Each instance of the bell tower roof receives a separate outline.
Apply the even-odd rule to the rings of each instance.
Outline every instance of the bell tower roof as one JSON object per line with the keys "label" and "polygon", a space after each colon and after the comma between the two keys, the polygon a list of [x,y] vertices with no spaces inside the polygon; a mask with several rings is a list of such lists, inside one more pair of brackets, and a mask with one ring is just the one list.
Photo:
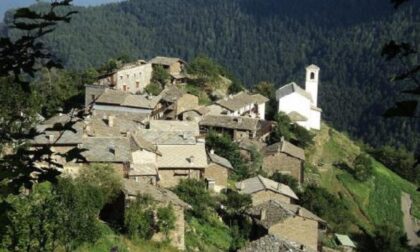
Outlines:
{"label": "bell tower roof", "polygon": [[313,70],[317,71],[321,69],[317,66],[318,65],[312,64],[308,66],[307,65],[306,70]]}

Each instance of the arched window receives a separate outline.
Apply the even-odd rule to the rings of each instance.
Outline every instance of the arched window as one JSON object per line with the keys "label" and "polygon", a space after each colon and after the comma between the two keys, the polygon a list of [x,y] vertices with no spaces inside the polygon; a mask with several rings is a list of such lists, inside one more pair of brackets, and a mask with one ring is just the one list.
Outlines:
{"label": "arched window", "polygon": [[311,72],[310,77],[311,80],[314,80],[315,78],[315,73],[313,72]]}

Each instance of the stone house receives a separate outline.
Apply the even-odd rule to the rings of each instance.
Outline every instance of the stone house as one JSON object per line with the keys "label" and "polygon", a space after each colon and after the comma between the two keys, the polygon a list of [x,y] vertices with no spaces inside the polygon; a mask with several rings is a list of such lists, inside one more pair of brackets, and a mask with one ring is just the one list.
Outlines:
{"label": "stone house", "polygon": [[144,114],[152,117],[155,110],[160,100],[160,96],[138,95],[128,93],[118,90],[108,89],[104,89],[104,92],[95,99],[93,103],[93,110],[105,112],[109,111],[125,113],[131,113]]}
{"label": "stone house", "polygon": [[253,139],[241,139],[241,140],[237,142],[240,150],[241,157],[247,161],[251,161],[251,152],[254,151],[261,152],[261,151],[267,144],[263,142]]}
{"label": "stone house", "polygon": [[198,122],[202,120],[203,116],[207,114],[210,111],[204,106],[200,106],[195,108],[189,109],[187,109],[179,113],[178,114],[178,119],[184,121],[193,121],[198,123]]}
{"label": "stone house", "polygon": [[126,92],[134,93],[142,93],[145,87],[150,84],[152,76],[153,71],[152,64],[147,63],[143,60],[138,60],[138,61],[131,63],[124,64],[123,66],[109,73],[103,75],[98,78],[96,85],[104,86],[119,90]]}
{"label": "stone house", "polygon": [[204,172],[204,176],[207,181],[209,190],[215,191],[216,192],[220,192],[222,189],[227,188],[229,175],[233,170],[231,163],[226,159],[214,153],[214,150],[210,150],[210,153],[208,153],[208,159],[209,164],[206,168]]}
{"label": "stone house", "polygon": [[158,184],[166,188],[173,187],[179,184],[182,179],[195,179],[199,180],[203,178],[204,171],[208,167],[206,150],[204,142],[197,142],[196,144],[188,145],[159,145],[158,148],[161,154],[157,156],[157,162],[159,178]]}
{"label": "stone house", "polygon": [[162,67],[172,76],[180,75],[184,70],[186,64],[183,60],[179,58],[167,57],[158,56],[148,61],[153,66],[160,66]]}
{"label": "stone house", "polygon": [[251,242],[244,247],[238,250],[238,252],[316,252],[313,250],[304,246],[303,245],[293,241],[289,241],[277,236],[269,234]]}
{"label": "stone house", "polygon": [[265,103],[269,101],[269,99],[259,94],[251,95],[247,93],[242,91],[234,95],[230,95],[220,100],[216,101],[215,105],[217,105],[223,108],[222,113],[223,114],[231,116],[248,116],[252,118],[257,118],[265,121]]}
{"label": "stone house", "polygon": [[156,110],[153,115],[153,119],[174,120],[179,119],[181,114],[186,111],[195,109],[199,108],[198,101],[198,97],[194,95],[186,93],[178,88],[174,85],[171,85],[163,90],[160,95],[161,98]]}
{"label": "stone house", "polygon": [[305,155],[304,150],[294,145],[289,142],[282,139],[280,142],[264,147],[262,151],[263,155],[264,155],[262,168],[268,175],[272,175],[273,173],[278,172],[291,176],[297,179],[299,183],[303,183],[304,177],[304,167]]}
{"label": "stone house", "polygon": [[[154,186],[146,183],[133,181],[125,179],[123,182],[123,192],[125,200],[125,207],[129,207],[130,201],[135,200],[138,195],[149,195],[153,200],[157,202],[158,206],[163,206],[172,205],[176,218],[175,225],[175,229],[169,233],[170,244],[174,247],[180,250],[185,250],[185,230],[184,211],[192,207],[180,199],[179,199],[177,195],[170,191],[166,189]],[[165,236],[161,233],[156,233],[152,238],[152,240],[157,241],[161,241],[165,240]]]}
{"label": "stone house", "polygon": [[251,195],[252,199],[252,204],[255,206],[271,200],[275,200],[281,202],[288,203],[288,204],[296,202],[298,198],[294,191],[290,187],[286,185],[263,177],[259,175],[258,176],[241,181],[236,183],[236,187],[240,193],[245,194]]}
{"label": "stone house", "polygon": [[[35,127],[36,132],[37,132],[34,138],[28,141],[32,150],[39,150],[47,148],[53,152],[53,155],[50,157],[52,162],[57,165],[57,169],[61,170],[68,162],[63,155],[74,149],[79,147],[82,144],[83,140],[84,123],[77,120],[77,118],[73,118],[72,113],[66,114],[62,114],[60,113],[44,121]],[[36,164],[39,168],[52,165],[40,160]],[[68,128],[64,125],[69,125],[69,128]],[[62,130],[64,126],[66,130]]]}
{"label": "stone house", "polygon": [[245,139],[262,139],[268,136],[270,132],[272,126],[270,122],[260,120],[255,118],[243,117],[237,117],[222,115],[207,115],[199,122],[201,134],[206,134],[208,131],[213,130],[220,133],[225,133],[231,136],[233,140],[238,141]]}
{"label": "stone house", "polygon": [[302,244],[303,246],[319,252],[319,248],[321,239],[320,235],[325,228],[326,222],[303,207],[274,200],[270,200],[251,208],[247,213],[252,218],[254,227],[252,236],[257,239],[268,234],[274,235],[283,239],[296,242]]}

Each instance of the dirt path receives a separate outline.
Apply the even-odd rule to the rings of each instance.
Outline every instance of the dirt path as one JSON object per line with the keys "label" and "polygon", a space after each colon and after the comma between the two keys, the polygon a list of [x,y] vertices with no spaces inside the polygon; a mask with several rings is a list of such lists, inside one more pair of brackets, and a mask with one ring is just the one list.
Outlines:
{"label": "dirt path", "polygon": [[415,246],[420,245],[420,237],[415,233],[419,230],[419,226],[416,222],[414,218],[411,214],[411,208],[412,202],[411,197],[408,193],[403,192],[401,196],[401,209],[403,213],[403,222],[405,231],[407,235],[409,245],[411,246]]}

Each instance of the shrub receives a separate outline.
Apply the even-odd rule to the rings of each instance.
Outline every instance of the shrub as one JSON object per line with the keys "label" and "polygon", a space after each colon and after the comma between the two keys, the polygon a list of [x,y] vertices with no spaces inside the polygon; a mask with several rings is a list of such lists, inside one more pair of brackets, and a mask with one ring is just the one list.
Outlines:
{"label": "shrub", "polygon": [[363,153],[359,155],[358,155],[354,161],[353,165],[354,167],[354,177],[360,181],[365,181],[369,179],[373,174],[373,162],[371,158],[367,155]]}
{"label": "shrub", "polygon": [[293,177],[289,175],[284,174],[277,172],[276,172],[269,178],[279,183],[281,183],[289,186],[294,192],[298,192],[299,190],[299,184],[296,178]]}
{"label": "shrub", "polygon": [[161,66],[155,66],[153,70],[153,72],[151,82],[158,85],[160,88],[164,88],[170,79],[170,76],[168,72]]}
{"label": "shrub", "polygon": [[135,239],[139,238],[142,239],[150,239],[155,232],[154,221],[154,216],[152,207],[153,201],[151,197],[147,195],[138,195],[135,201],[131,202],[125,211],[124,221],[125,229],[130,238]]}
{"label": "shrub", "polygon": [[153,82],[150,83],[150,84],[146,86],[144,90],[145,90],[145,92],[151,95],[155,96],[159,95],[162,91],[163,90],[160,85],[160,84]]}
{"label": "shrub", "polygon": [[168,238],[169,232],[175,228],[175,224],[176,218],[172,205],[169,205],[165,207],[161,207],[157,209],[157,227],[159,231],[159,232],[163,232],[165,234],[166,238]]}

